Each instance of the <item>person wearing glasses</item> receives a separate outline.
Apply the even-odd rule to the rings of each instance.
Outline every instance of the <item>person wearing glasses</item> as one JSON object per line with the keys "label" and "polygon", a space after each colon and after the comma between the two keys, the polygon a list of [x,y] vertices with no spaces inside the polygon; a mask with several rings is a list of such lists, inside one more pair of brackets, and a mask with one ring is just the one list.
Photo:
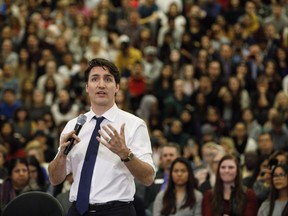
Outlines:
{"label": "person wearing glasses", "polygon": [[284,216],[288,215],[288,165],[278,164],[280,165],[276,165],[272,171],[271,175],[271,179],[270,196],[267,200],[262,203],[258,211],[258,212],[257,216]]}

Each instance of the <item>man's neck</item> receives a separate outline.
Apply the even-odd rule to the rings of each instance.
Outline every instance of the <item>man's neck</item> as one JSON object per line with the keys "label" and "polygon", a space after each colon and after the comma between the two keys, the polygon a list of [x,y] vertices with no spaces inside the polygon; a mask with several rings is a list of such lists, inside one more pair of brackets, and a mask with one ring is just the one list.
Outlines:
{"label": "man's neck", "polygon": [[93,107],[92,105],[92,110],[97,116],[101,116],[107,111],[113,107],[114,103],[109,107],[107,106],[100,106],[98,105]]}

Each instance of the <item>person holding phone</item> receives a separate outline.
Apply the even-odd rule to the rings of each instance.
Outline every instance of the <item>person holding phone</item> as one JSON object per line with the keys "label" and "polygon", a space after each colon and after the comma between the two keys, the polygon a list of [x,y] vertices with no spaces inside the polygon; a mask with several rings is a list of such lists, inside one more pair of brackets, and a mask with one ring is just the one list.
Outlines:
{"label": "person holding phone", "polygon": [[261,204],[260,208],[259,208],[257,216],[284,216],[288,215],[288,165],[286,164],[284,165],[277,165],[272,169],[270,185],[271,185],[271,189],[269,198]]}

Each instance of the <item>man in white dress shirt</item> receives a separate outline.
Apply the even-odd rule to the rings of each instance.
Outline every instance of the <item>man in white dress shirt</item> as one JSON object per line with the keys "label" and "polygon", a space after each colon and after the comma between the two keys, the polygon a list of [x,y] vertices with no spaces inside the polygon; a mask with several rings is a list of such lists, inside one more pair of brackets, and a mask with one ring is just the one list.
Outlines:
{"label": "man in white dress shirt", "polygon": [[[115,103],[115,96],[119,89],[120,76],[119,71],[114,64],[104,59],[97,58],[90,61],[88,67],[85,72],[86,86],[86,91],[89,97],[91,105],[91,110],[84,114],[86,117],[86,122],[77,136],[74,130],[74,127],[77,121],[77,117],[68,122],[61,134],[58,152],[55,158],[49,165],[49,174],[50,182],[54,185],[60,184],[70,172],[72,173],[74,181],[71,187],[69,199],[73,203],[68,213],[68,216],[88,215],[107,215],[111,216],[115,215],[119,216],[124,215],[136,216],[135,210],[132,203],[135,192],[134,177],[147,187],[153,183],[155,174],[155,168],[152,158],[152,152],[150,140],[146,124],[143,120],[129,113],[119,109]],[[86,159],[85,155],[90,139],[97,139],[99,143],[99,147],[92,174],[91,187],[89,195],[89,208],[84,212],[78,208],[80,200],[78,195],[82,193],[78,188],[82,187],[81,178],[81,171],[85,168]],[[96,123],[94,117],[105,117],[100,126],[99,134],[95,137],[91,135]],[[64,152],[70,144],[69,138],[75,139],[75,144],[67,156]]]}

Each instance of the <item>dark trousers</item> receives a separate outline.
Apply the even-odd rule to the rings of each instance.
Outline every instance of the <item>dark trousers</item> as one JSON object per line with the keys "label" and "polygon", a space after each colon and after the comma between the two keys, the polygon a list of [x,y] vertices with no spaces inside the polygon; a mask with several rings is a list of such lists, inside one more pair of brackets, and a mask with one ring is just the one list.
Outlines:
{"label": "dark trousers", "polygon": [[[109,206],[108,208],[89,208],[89,210],[83,215],[82,216],[136,216],[136,212],[132,201],[129,204],[113,206]],[[81,216],[76,209],[76,205],[73,203],[68,212],[67,216]]]}

